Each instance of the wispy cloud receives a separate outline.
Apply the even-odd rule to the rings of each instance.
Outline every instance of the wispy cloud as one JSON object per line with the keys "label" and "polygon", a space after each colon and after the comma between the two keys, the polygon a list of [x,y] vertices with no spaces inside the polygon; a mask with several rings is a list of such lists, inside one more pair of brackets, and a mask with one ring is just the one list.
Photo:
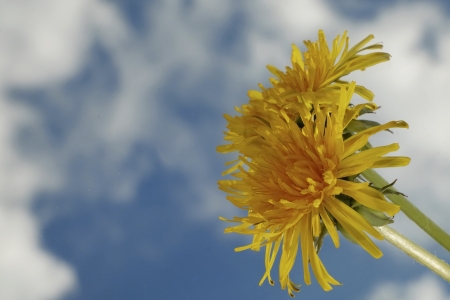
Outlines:
{"label": "wispy cloud", "polygon": [[0,210],[0,234],[1,238],[0,255],[0,275],[2,279],[0,286],[0,297],[4,299],[37,299],[41,300],[50,299],[56,299],[74,288],[76,283],[76,276],[72,267],[42,248],[40,241],[40,226],[33,216],[28,212],[22,208],[1,205]]}
{"label": "wispy cloud", "polygon": [[391,299],[406,300],[419,300],[423,299],[442,300],[446,300],[450,299],[450,295],[444,286],[441,279],[431,275],[425,275],[417,279],[406,283],[400,282],[387,282],[381,283],[374,288],[366,298],[368,300],[387,300]]}

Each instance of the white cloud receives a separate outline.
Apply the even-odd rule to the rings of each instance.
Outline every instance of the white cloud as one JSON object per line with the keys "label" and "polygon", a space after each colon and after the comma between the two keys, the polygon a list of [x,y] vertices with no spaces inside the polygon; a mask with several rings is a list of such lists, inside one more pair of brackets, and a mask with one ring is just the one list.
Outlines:
{"label": "white cloud", "polygon": [[407,282],[383,282],[375,287],[366,298],[368,300],[389,300],[393,299],[400,300],[421,300],[425,299],[430,300],[450,300],[450,294],[443,281],[443,280],[435,276],[429,275],[423,275],[421,278]]}
{"label": "white cloud", "polygon": [[68,291],[73,289],[76,281],[76,277],[72,268],[43,249],[39,242],[39,225],[33,217],[22,208],[18,207],[6,206],[8,207],[0,207],[0,235],[1,239],[0,252],[0,296],[2,299],[21,300],[40,300],[57,299]]}
{"label": "white cloud", "polygon": [[21,0],[17,1],[8,0],[2,2],[2,9],[0,13],[0,25],[2,29],[0,33],[0,80],[2,84],[36,85],[58,81],[73,73],[79,67],[90,40],[89,23],[87,18],[91,0],[70,1],[44,0],[39,1]]}
{"label": "white cloud", "polygon": [[[5,203],[17,205],[28,203],[37,190],[52,189],[60,184],[58,177],[51,165],[46,163],[46,158],[38,160],[23,157],[15,146],[17,135],[21,127],[27,125],[38,133],[41,129],[41,125],[38,117],[28,108],[8,101],[8,98],[0,96],[0,110],[2,113],[0,120],[0,139],[2,146],[0,149],[0,195],[1,203]],[[42,176],[44,167],[45,166],[49,167],[45,170],[46,176]]]}

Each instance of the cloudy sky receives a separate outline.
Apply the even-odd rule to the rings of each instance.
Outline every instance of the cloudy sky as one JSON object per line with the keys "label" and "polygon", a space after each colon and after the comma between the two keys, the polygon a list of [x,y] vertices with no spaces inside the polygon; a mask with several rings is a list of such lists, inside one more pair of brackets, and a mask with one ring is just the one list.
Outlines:
{"label": "cloudy sky", "polygon": [[[371,32],[392,56],[392,60],[351,76],[374,92],[376,102],[383,107],[376,117],[379,122],[402,119],[410,123],[410,129],[380,134],[373,144],[401,143],[398,153],[413,158],[409,167],[381,172],[389,180],[398,179],[397,187],[448,232],[450,161],[450,117],[450,6],[444,1],[362,1],[265,0],[231,1],[209,0],[104,1],[98,0],[0,0],[0,299],[7,299],[289,299],[287,292],[267,284],[257,287],[264,270],[263,252],[234,252],[233,248],[248,243],[247,237],[222,234],[226,225],[218,220],[219,215],[230,218],[238,213],[216,186],[228,157],[216,154],[215,147],[222,142],[225,122],[221,114],[233,112],[233,107],[247,102],[246,90],[256,88],[259,82],[266,84],[270,75],[264,66],[271,64],[281,68],[289,64],[291,43],[302,46],[303,39],[316,40],[318,29],[323,29],[329,40],[348,29],[352,46]],[[378,243],[386,255],[377,261],[363,250],[343,240],[338,250],[327,240],[321,253],[328,271],[344,285],[325,293],[315,281],[310,287],[303,284],[298,297],[304,299],[360,299],[437,300],[450,299],[450,285],[386,243]],[[399,215],[393,227],[449,262],[450,256],[403,216]],[[303,283],[301,267],[298,263],[292,273],[294,280]]]}

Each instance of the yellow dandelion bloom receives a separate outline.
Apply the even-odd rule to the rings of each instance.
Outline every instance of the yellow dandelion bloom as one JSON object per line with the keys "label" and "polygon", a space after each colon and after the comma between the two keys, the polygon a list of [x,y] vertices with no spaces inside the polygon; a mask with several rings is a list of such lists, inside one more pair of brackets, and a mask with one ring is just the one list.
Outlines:
{"label": "yellow dandelion bloom", "polygon": [[383,194],[370,186],[367,182],[350,181],[348,176],[357,175],[369,168],[397,167],[407,165],[411,159],[404,157],[386,157],[385,155],[398,149],[398,143],[361,151],[362,147],[367,144],[369,137],[388,128],[408,128],[404,121],[394,121],[362,131],[345,140],[343,138],[343,131],[350,119],[345,117],[345,112],[355,89],[355,84],[351,83],[347,89],[341,86],[339,102],[331,104],[325,108],[313,99],[313,111],[304,103],[292,105],[291,110],[296,109],[302,123],[292,119],[283,109],[279,111],[269,111],[264,122],[255,117],[257,124],[255,142],[246,144],[240,151],[239,159],[243,165],[238,165],[232,175],[234,179],[219,181],[219,188],[229,194],[226,198],[236,206],[249,212],[246,217],[235,217],[229,221],[240,223],[224,231],[253,235],[252,244],[235,249],[239,251],[247,249],[258,250],[265,246],[265,263],[266,271],[261,280],[260,285],[267,279],[273,285],[270,273],[278,253],[281,252],[279,267],[279,280],[282,288],[287,290],[291,296],[299,290],[299,285],[294,284],[289,277],[300,248],[305,284],[311,284],[310,267],[322,288],[327,291],[339,283],[327,272],[318,255],[315,242],[324,230],[328,232],[335,246],[339,248],[339,239],[336,225],[340,226],[362,247],[377,259],[383,255],[367,234],[379,239],[383,238],[366,220],[351,207],[338,198],[344,195],[355,200],[357,204],[392,216],[400,210],[398,206],[386,201]]}
{"label": "yellow dandelion bloom", "polygon": [[[277,90],[286,101],[297,101],[297,96],[313,93],[315,98],[319,103],[332,101],[335,97],[339,97],[339,93],[341,86],[348,86],[348,82],[340,80],[342,77],[356,70],[362,70],[390,59],[390,54],[382,52],[376,52],[365,54],[360,53],[367,50],[383,49],[381,44],[365,45],[375,37],[370,35],[349,49],[347,33],[346,30],[340,38],[339,34],[334,40],[330,51],[324,33],[320,29],[317,42],[303,41],[307,48],[303,55],[296,45],[292,45],[292,67],[286,67],[286,72],[283,72],[273,66],[269,65],[268,70],[277,77],[271,79],[272,88]],[[371,101],[374,96],[372,92],[364,87],[357,85],[355,88],[355,92],[367,100]],[[249,92],[250,99],[262,99],[267,91],[261,84],[262,92],[254,91]]]}

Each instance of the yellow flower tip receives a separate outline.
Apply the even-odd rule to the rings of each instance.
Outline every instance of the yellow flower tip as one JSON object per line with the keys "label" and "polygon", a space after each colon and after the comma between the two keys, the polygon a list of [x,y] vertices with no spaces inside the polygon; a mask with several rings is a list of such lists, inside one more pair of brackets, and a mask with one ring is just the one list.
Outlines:
{"label": "yellow flower tip", "polygon": [[292,52],[291,59],[294,70],[297,66],[303,70],[304,67],[303,60],[301,52],[298,47],[294,44],[292,44]]}
{"label": "yellow flower tip", "polygon": [[279,69],[271,65],[267,65],[266,68],[274,75],[279,78],[282,73]]}
{"label": "yellow flower tip", "polygon": [[409,164],[411,160],[411,158],[407,157],[405,157],[405,164],[402,166],[406,166],[409,165]]}
{"label": "yellow flower tip", "polygon": [[249,98],[255,100],[262,100],[263,98],[262,92],[254,90],[249,90],[248,93],[247,92]]}
{"label": "yellow flower tip", "polygon": [[232,148],[231,145],[220,145],[216,147],[216,151],[220,153],[226,153]]}
{"label": "yellow flower tip", "polygon": [[[380,259],[383,255],[384,254],[380,251],[382,250],[379,251],[374,253],[370,252],[370,253],[372,256],[373,257],[376,259]],[[385,237],[381,238],[384,239],[384,238]]]}
{"label": "yellow flower tip", "polygon": [[287,284],[288,292],[289,296],[293,298],[295,297],[294,291],[295,292],[300,292],[300,285],[298,284],[293,283],[290,279]]}

